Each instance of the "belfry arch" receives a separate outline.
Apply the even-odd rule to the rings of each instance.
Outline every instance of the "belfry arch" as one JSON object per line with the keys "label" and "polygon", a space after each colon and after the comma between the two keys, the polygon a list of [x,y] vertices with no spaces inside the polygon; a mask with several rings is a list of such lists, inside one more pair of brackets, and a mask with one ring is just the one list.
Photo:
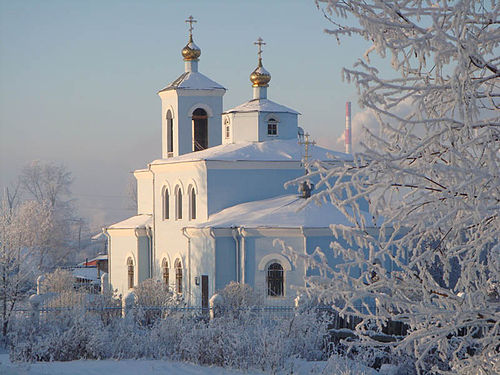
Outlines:
{"label": "belfry arch", "polygon": [[198,108],[193,111],[192,118],[192,122],[193,146],[192,151],[200,151],[208,148],[208,115],[206,111],[202,108]]}

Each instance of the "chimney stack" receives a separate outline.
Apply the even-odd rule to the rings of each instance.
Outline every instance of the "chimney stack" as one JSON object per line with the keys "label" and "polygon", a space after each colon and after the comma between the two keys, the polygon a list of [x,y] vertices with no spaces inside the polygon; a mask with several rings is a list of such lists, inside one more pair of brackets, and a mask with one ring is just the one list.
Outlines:
{"label": "chimney stack", "polygon": [[350,154],[351,154],[352,150],[351,128],[351,102],[346,102],[346,113],[345,134],[345,153]]}

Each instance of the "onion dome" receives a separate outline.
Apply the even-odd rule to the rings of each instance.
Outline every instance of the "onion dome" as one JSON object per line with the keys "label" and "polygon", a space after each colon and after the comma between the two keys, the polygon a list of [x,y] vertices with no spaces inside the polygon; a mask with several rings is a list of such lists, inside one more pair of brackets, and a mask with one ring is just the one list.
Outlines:
{"label": "onion dome", "polygon": [[259,57],[258,67],[251,73],[250,78],[251,83],[252,81],[253,87],[268,87],[268,83],[270,82],[271,78],[271,74],[263,67],[262,63],[262,59]]}
{"label": "onion dome", "polygon": [[198,60],[201,54],[201,49],[193,42],[192,35],[190,35],[188,43],[182,50],[182,55],[184,59],[184,61],[187,61]]}

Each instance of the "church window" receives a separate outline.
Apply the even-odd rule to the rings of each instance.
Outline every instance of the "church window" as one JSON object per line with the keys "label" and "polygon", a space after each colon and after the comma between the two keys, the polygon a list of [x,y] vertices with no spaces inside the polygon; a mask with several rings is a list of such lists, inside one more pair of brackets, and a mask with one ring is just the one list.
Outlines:
{"label": "church window", "polygon": [[129,257],[127,260],[127,264],[128,282],[128,289],[132,289],[134,286],[134,266],[132,258]]}
{"label": "church window", "polygon": [[230,138],[230,127],[231,126],[227,125],[225,127],[225,138],[228,139]]}
{"label": "church window", "polygon": [[196,219],[196,208],[197,210],[196,203],[196,192],[194,187],[192,185],[189,190],[189,210],[190,220],[192,220]]}
{"label": "church window", "polygon": [[206,111],[201,108],[197,108],[193,113],[192,117],[193,127],[193,151],[198,151],[206,149],[208,146],[208,116]]}
{"label": "church window", "polygon": [[268,136],[277,136],[278,134],[278,121],[273,118],[272,118],[268,120],[268,125],[267,132]]}
{"label": "church window", "polygon": [[180,259],[177,259],[175,263],[175,267],[176,285],[176,291],[177,293],[182,294],[182,265]]}
{"label": "church window", "polygon": [[169,219],[169,213],[170,209],[169,200],[170,199],[169,192],[168,188],[165,187],[163,195],[163,220],[165,220]]}
{"label": "church window", "polygon": [[168,263],[167,259],[163,259],[162,264],[162,275],[163,281],[167,287],[168,285],[169,287],[169,270]]}
{"label": "church window", "polygon": [[167,137],[167,147],[168,157],[169,157],[173,156],[173,121],[172,114],[170,110],[168,110],[166,116]]}
{"label": "church window", "polygon": [[182,219],[182,190],[179,186],[176,188],[175,197],[175,206],[176,214],[175,216],[176,220]]}
{"label": "church window", "polygon": [[277,297],[284,296],[284,274],[283,267],[278,263],[272,263],[268,268],[267,272],[267,276],[268,296]]}

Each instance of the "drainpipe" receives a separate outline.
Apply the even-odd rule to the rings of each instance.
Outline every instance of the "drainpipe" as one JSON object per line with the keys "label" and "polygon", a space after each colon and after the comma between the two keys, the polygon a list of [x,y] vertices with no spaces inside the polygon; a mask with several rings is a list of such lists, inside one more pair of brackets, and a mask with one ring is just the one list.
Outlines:
{"label": "drainpipe", "polygon": [[216,271],[217,273],[216,265],[216,261],[215,263],[216,257],[216,239],[215,232],[213,228],[210,228],[209,233],[210,237],[212,237],[213,243],[213,247],[214,255],[213,253],[214,265],[214,273],[212,279],[212,291],[214,295],[216,291]]}
{"label": "drainpipe", "polygon": [[235,257],[236,277],[236,281],[238,282],[242,281],[240,279],[240,266],[241,268],[240,261],[240,249],[238,237],[238,231],[236,227],[235,226],[232,230],[232,236],[235,242]]}
{"label": "drainpipe", "polygon": [[191,300],[192,296],[191,289],[191,238],[187,233],[187,228],[183,226],[182,230],[182,234],[187,238],[188,244],[188,294],[189,298],[188,299],[188,307],[192,306],[191,305]]}
{"label": "drainpipe", "polygon": [[146,234],[148,238],[148,247],[149,267],[149,278],[151,278],[153,277],[152,272],[153,268],[152,249],[152,244],[153,239],[152,237],[153,233],[152,232],[152,228],[148,226],[147,228],[146,226]]}
{"label": "drainpipe", "polygon": [[106,236],[108,243],[107,247],[108,263],[108,284],[109,290],[113,291],[111,284],[111,237],[109,233],[108,232],[106,227],[105,227],[103,228],[102,229],[102,233]]}
{"label": "drainpipe", "polygon": [[238,234],[240,235],[241,239],[241,244],[240,248],[241,256],[241,283],[246,283],[246,258],[245,237],[246,235],[244,227],[239,227],[238,230]]}
{"label": "drainpipe", "polygon": [[[156,193],[155,188],[155,174],[151,167],[151,164],[148,164],[148,168],[150,172],[151,172],[153,176],[152,183],[152,202],[153,206],[152,219],[153,224],[152,239],[151,244],[152,242],[151,255],[152,253],[151,259],[152,257],[151,263],[154,264],[154,260],[156,260],[156,228],[155,201],[155,197]],[[154,276],[154,267],[151,267],[151,278],[155,277]]]}

